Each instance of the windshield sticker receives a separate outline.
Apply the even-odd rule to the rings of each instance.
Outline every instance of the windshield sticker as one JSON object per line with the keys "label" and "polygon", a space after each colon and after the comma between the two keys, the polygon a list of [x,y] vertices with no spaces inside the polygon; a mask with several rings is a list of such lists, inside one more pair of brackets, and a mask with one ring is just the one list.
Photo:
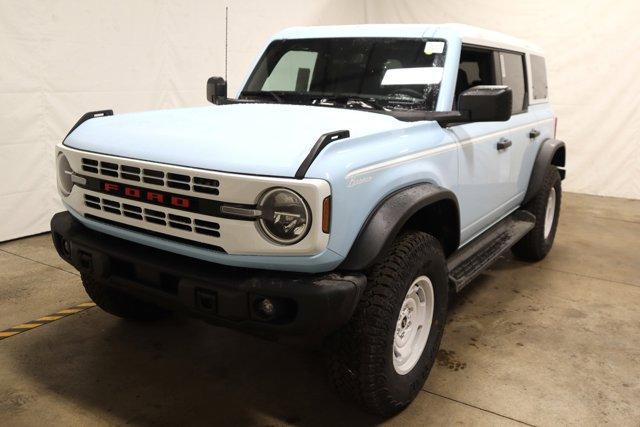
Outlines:
{"label": "windshield sticker", "polygon": [[381,86],[392,85],[418,85],[437,84],[441,82],[443,74],[443,67],[416,67],[414,68],[402,68],[390,69],[386,71],[382,80]]}
{"label": "windshield sticker", "polygon": [[440,54],[444,52],[445,42],[441,41],[429,41],[425,43],[424,53],[428,55],[436,54]]}

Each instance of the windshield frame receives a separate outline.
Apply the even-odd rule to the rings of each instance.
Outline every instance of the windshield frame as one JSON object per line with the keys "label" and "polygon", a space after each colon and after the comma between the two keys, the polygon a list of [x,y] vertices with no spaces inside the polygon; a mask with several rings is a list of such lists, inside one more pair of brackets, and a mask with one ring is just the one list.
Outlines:
{"label": "windshield frame", "polygon": [[[422,43],[433,42],[439,42],[443,44],[442,52],[434,52],[435,55],[441,55],[437,58],[438,66],[443,69],[441,81],[434,85],[436,90],[431,101],[427,106],[427,93],[420,98],[408,96],[404,98],[390,98],[385,95],[353,93],[302,92],[290,91],[254,91],[249,89],[256,76],[271,50],[275,44],[291,41],[301,41],[308,40],[312,41],[331,40],[357,40],[362,38],[357,37],[319,38],[281,39],[272,40],[264,50],[246,79],[242,88],[238,94],[239,100],[244,101],[304,105],[355,108],[367,110],[415,110],[427,112],[436,111],[442,92],[442,84],[445,78],[447,56],[449,45],[447,39],[436,37],[368,37],[364,38],[373,42],[381,40],[408,40]],[[384,108],[376,108],[380,104]],[[401,86],[398,90],[404,89]],[[283,54],[278,61],[285,55]]]}

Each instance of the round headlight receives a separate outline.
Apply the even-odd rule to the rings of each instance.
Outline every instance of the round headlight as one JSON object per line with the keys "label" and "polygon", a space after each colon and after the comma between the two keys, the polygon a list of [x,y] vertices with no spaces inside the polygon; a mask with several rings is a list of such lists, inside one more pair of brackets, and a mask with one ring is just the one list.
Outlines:
{"label": "round headlight", "polygon": [[57,158],[57,178],[58,186],[61,192],[64,196],[68,196],[70,194],[74,184],[71,177],[73,173],[73,171],[68,160],[64,154],[60,153]]}
{"label": "round headlight", "polygon": [[298,242],[304,238],[309,229],[311,221],[310,211],[306,203],[302,197],[296,193],[290,190],[282,188],[275,188],[267,191],[263,194],[259,202],[258,207],[262,213],[259,223],[261,229],[267,237],[276,243],[290,245]]}

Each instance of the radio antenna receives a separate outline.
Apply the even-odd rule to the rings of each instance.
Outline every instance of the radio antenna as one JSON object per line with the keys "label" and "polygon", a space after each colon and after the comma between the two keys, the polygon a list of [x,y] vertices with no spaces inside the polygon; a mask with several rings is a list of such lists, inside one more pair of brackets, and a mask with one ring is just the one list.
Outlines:
{"label": "radio antenna", "polygon": [[227,79],[228,59],[228,6],[226,6],[225,9],[225,82]]}

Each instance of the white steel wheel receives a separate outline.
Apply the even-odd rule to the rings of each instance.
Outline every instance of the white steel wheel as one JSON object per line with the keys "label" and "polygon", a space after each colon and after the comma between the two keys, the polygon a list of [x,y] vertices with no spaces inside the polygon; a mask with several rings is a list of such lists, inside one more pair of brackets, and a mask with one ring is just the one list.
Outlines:
{"label": "white steel wheel", "polygon": [[401,375],[405,375],[412,370],[420,358],[426,345],[431,327],[434,308],[434,292],[432,283],[427,276],[419,276],[414,280],[409,288],[401,307],[396,326],[392,351],[394,370]]}
{"label": "white steel wheel", "polygon": [[554,222],[555,217],[556,197],[556,192],[554,187],[551,187],[548,198],[546,207],[544,227],[544,237],[546,240],[549,236]]}

